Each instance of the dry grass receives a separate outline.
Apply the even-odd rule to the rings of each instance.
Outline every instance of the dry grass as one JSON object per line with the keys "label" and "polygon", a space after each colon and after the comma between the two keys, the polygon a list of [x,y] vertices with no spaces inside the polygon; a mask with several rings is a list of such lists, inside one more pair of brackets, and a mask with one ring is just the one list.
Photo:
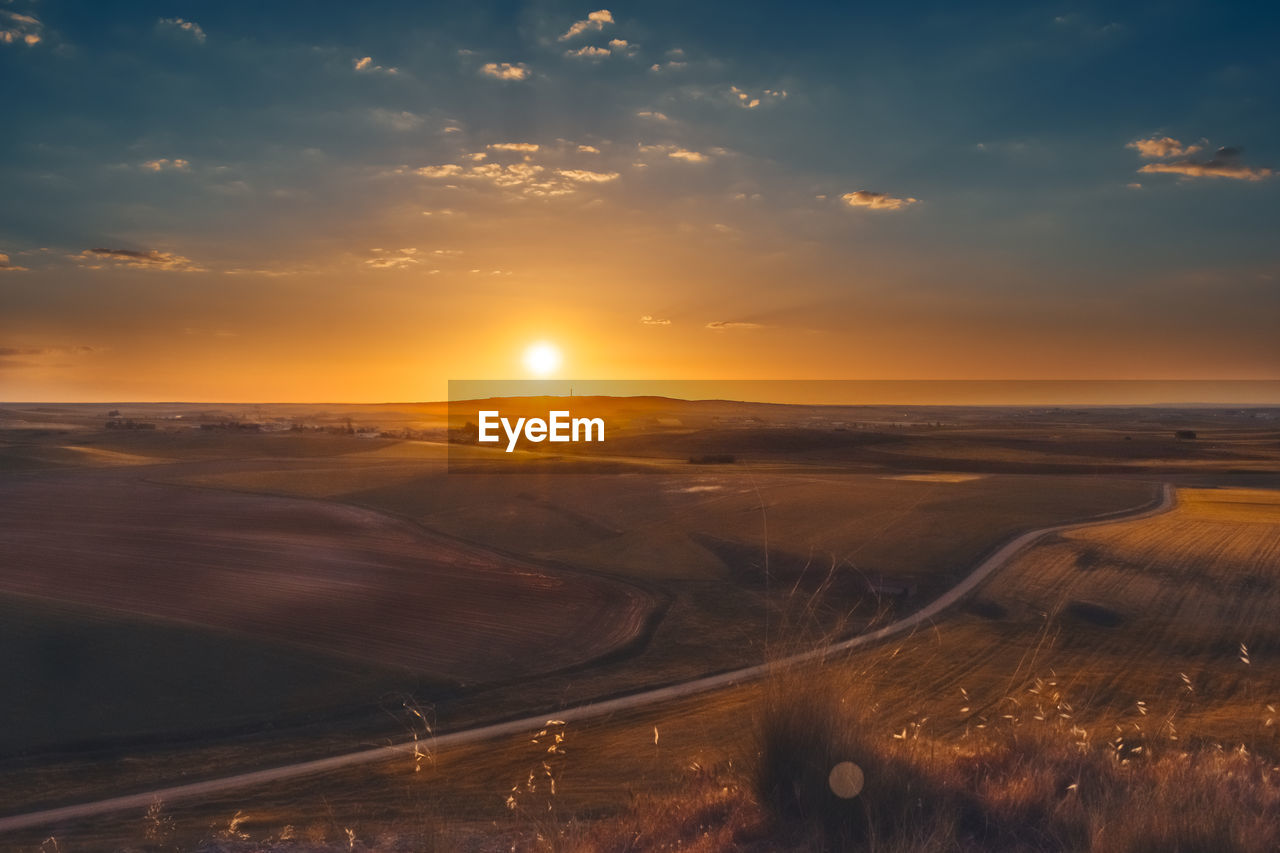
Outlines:
{"label": "dry grass", "polygon": [[[900,728],[896,712],[882,708],[865,678],[808,673],[776,676],[760,695],[755,722],[737,733],[752,761],[688,765],[680,781],[664,791],[634,794],[622,811],[600,817],[575,807],[551,781],[572,785],[574,761],[587,761],[564,726],[552,724],[526,743],[527,777],[518,765],[505,820],[464,823],[440,810],[393,822],[339,818],[330,809],[294,826],[268,827],[238,811],[208,827],[197,844],[173,844],[163,808],[150,810],[137,834],[147,850],[187,850],[210,853],[452,850],[479,853],[638,853],[681,850],[694,853],[840,851],[884,853],[1002,853],[1016,851],[1094,851],[1098,853],[1269,853],[1280,847],[1280,768],[1273,757],[1210,742],[1192,747],[1136,708],[1119,736],[1111,727],[1085,726],[1054,680],[1033,680],[1029,688],[1004,699],[1008,707],[1052,707],[1053,713],[1009,715],[993,725],[937,735],[926,718]],[[863,790],[850,800],[832,795],[828,782],[830,767],[853,760],[866,775]]]}
{"label": "dry grass", "polygon": [[[749,772],[716,779],[694,778],[676,795],[637,802],[625,816],[601,823],[567,848],[595,853],[681,849],[710,851],[751,850],[799,850],[938,851],[1098,851],[1102,853],[1145,853],[1149,851],[1236,851],[1250,853],[1280,850],[1280,768],[1265,757],[1211,743],[1190,750],[1164,732],[1107,740],[1075,724],[1069,712],[1041,719],[1016,718],[998,726],[949,736],[927,736],[924,724],[895,731],[864,690],[833,691],[810,679],[776,682],[762,710],[757,761]],[[855,761],[865,773],[865,788],[853,799],[838,799],[827,785],[830,768],[841,761]]]}

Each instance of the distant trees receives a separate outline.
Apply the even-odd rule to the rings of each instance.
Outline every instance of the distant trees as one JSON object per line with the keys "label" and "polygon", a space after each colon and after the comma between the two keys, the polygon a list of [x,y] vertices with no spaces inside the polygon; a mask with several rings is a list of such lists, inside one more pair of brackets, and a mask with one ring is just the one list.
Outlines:
{"label": "distant trees", "polygon": [[149,422],[136,422],[131,419],[125,420],[114,419],[107,421],[105,425],[107,429],[134,430],[156,430],[156,424]]}
{"label": "distant trees", "polygon": [[467,420],[462,427],[448,430],[448,441],[452,443],[463,444],[477,444],[479,439],[479,430],[477,424],[471,420]]}

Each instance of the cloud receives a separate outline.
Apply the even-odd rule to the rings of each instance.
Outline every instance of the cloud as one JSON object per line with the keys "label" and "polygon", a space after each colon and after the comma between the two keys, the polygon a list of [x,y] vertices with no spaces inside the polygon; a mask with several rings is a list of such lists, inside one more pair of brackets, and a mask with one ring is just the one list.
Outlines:
{"label": "cloud", "polygon": [[707,155],[700,152],[679,148],[667,151],[667,157],[692,163],[703,163],[710,159]]}
{"label": "cloud", "polygon": [[598,60],[615,55],[630,57],[635,56],[638,50],[637,46],[630,44],[626,39],[611,39],[606,47],[588,45],[575,49],[569,49],[564,52],[564,56],[569,58]]}
{"label": "cloud", "polygon": [[640,317],[639,322],[644,325],[657,326],[667,326],[671,325],[671,321],[669,319],[661,318],[656,318],[650,315],[644,315]]}
{"label": "cloud", "polygon": [[416,175],[429,178],[455,178],[476,183],[485,183],[520,196],[536,198],[547,198],[568,195],[579,191],[591,184],[607,183],[621,176],[615,172],[600,172],[585,170],[556,170],[549,172],[544,166],[530,162],[527,155],[524,161],[508,165],[495,162],[479,162],[467,168],[454,164],[422,167],[411,171]]}
{"label": "cloud", "polygon": [[705,328],[715,331],[738,330],[748,330],[762,328],[761,324],[751,322],[735,321],[713,321],[706,324]]}
{"label": "cloud", "polygon": [[862,207],[874,210],[898,210],[918,202],[918,199],[908,197],[902,198],[893,197],[881,192],[861,190],[842,195],[842,200],[851,207]]}
{"label": "cloud", "polygon": [[600,150],[594,146],[588,145],[580,145],[577,146],[577,150],[581,153],[599,154]]}
{"label": "cloud", "polygon": [[80,345],[78,346],[55,346],[33,347],[12,347],[0,346],[0,356],[9,357],[20,355],[50,355],[83,354],[94,352],[95,348],[90,346]]}
{"label": "cloud", "polygon": [[1137,150],[1142,159],[1163,159],[1175,157],[1185,157],[1202,150],[1202,145],[1195,145],[1185,146],[1177,140],[1166,136],[1135,140],[1127,144],[1126,147]]}
{"label": "cloud", "polygon": [[157,21],[157,26],[175,29],[186,33],[192,36],[197,41],[202,43],[206,41],[206,34],[200,25],[192,21],[186,20],[182,18],[162,18]]}
{"label": "cloud", "polygon": [[236,267],[222,270],[223,275],[247,275],[262,276],[271,278],[284,277],[307,273],[313,273],[318,271],[314,264],[300,264],[291,266],[264,267],[252,268]]}
{"label": "cloud", "polygon": [[144,252],[124,249],[93,248],[87,249],[72,257],[86,268],[97,270],[115,267],[186,272],[202,272],[207,270],[196,265],[188,258],[172,253],[153,250]]}
{"label": "cloud", "polygon": [[397,111],[378,108],[374,108],[370,112],[373,121],[388,128],[398,131],[408,131],[422,127],[426,121],[423,117],[408,111]]}
{"label": "cloud", "polygon": [[1070,31],[1074,31],[1088,38],[1098,38],[1113,37],[1124,32],[1126,28],[1120,23],[1115,21],[1099,25],[1078,14],[1070,13],[1053,17],[1052,22],[1055,26]]}
{"label": "cloud", "polygon": [[6,253],[0,252],[0,272],[8,272],[29,271],[26,267],[12,264],[10,260],[10,256]]}
{"label": "cloud", "polygon": [[571,181],[582,183],[603,183],[615,180],[621,175],[617,172],[598,172],[586,170],[557,170],[557,174]]}
{"label": "cloud", "polygon": [[353,67],[356,72],[361,73],[380,73],[390,75],[394,75],[398,74],[398,69],[393,67],[386,67],[374,64],[370,56],[364,56],[353,60]]}
{"label": "cloud", "polygon": [[530,75],[530,69],[523,63],[512,63],[504,62],[498,63],[490,62],[481,67],[479,73],[503,80],[526,80]]}
{"label": "cloud", "polygon": [[564,56],[571,58],[599,59],[610,56],[612,52],[608,49],[591,46],[585,46],[575,50],[572,49],[565,51]]}
{"label": "cloud", "polygon": [[529,153],[536,152],[540,149],[540,145],[533,143],[495,143],[487,145],[490,150],[513,151]]}
{"label": "cloud", "polygon": [[642,144],[638,145],[639,152],[643,155],[660,155],[667,158],[689,163],[708,163],[715,156],[727,155],[731,153],[726,149],[720,148],[711,148],[704,152],[687,149],[673,144]]}
{"label": "cloud", "polygon": [[505,166],[495,163],[486,163],[471,167],[466,177],[474,178],[489,181],[500,187],[516,187],[533,183],[544,170],[543,166],[526,163],[518,163]]}
{"label": "cloud", "polygon": [[602,30],[606,24],[616,23],[610,11],[606,9],[590,12],[586,19],[580,20],[573,23],[566,32],[559,37],[559,41],[566,41],[584,32]]}
{"label": "cloud", "polygon": [[7,23],[0,24],[0,44],[23,44],[27,46],[33,46],[40,43],[43,37],[43,25],[36,17],[6,10],[0,10],[0,16],[7,19]]}
{"label": "cloud", "polygon": [[764,89],[758,95],[754,95],[733,84],[730,88],[730,96],[732,101],[739,106],[746,109],[755,109],[765,104],[777,102],[788,97],[787,90]]}
{"label": "cloud", "polygon": [[403,248],[396,250],[390,250],[379,248],[371,249],[373,256],[365,260],[364,264],[374,269],[403,269],[422,263],[416,256],[419,250],[415,248]]}
{"label": "cloud", "polygon": [[1168,162],[1147,164],[1138,171],[1142,173],[1161,173],[1176,174],[1186,178],[1225,178],[1255,182],[1271,177],[1275,174],[1271,168],[1253,167],[1237,161],[1242,149],[1230,147],[1218,148],[1213,156],[1206,160],[1194,160],[1187,158]]}
{"label": "cloud", "polygon": [[456,164],[445,164],[436,166],[427,166],[416,169],[414,173],[422,177],[436,178],[456,176],[463,173],[463,167]]}
{"label": "cloud", "polygon": [[0,346],[0,369],[66,367],[72,366],[65,363],[51,363],[44,359],[53,358],[64,358],[68,356],[83,356],[95,352],[95,347],[82,346]]}
{"label": "cloud", "polygon": [[637,117],[652,119],[652,120],[665,122],[670,121],[669,117],[665,114],[659,111],[647,110],[643,110],[636,113]]}
{"label": "cloud", "polygon": [[164,158],[152,160],[140,164],[140,168],[154,172],[169,171],[189,171],[190,164],[187,160],[179,158],[174,159]]}

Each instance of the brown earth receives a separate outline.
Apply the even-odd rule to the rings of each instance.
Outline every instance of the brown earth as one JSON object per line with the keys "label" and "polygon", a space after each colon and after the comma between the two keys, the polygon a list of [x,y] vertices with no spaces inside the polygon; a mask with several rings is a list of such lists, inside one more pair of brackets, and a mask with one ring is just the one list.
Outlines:
{"label": "brown earth", "polygon": [[262,636],[469,683],[515,678],[569,668],[611,653],[641,637],[658,605],[656,597],[632,585],[539,566],[430,534],[411,523],[368,510],[322,502],[188,488],[84,471],[40,478],[19,477],[0,484],[0,591],[72,602],[164,620],[174,620]]}

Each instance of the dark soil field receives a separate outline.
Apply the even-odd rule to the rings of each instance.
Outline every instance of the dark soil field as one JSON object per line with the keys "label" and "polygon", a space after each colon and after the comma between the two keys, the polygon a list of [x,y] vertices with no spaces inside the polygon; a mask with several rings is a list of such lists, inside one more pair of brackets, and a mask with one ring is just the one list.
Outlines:
{"label": "dark soil field", "polygon": [[[148,639],[133,639],[137,652],[156,660],[156,672],[137,672],[139,684],[115,683],[116,690],[148,703],[166,688],[155,680],[180,665],[175,658],[192,650],[170,638],[183,628],[212,629],[228,639],[223,665],[248,670],[263,665],[249,653],[254,641],[265,641],[265,655],[278,646],[309,651],[339,672],[366,669],[406,673],[439,685],[486,683],[578,666],[616,651],[642,636],[658,601],[651,595],[626,584],[547,569],[427,533],[414,524],[363,509],[314,501],[257,496],[153,483],[111,471],[62,472],[42,477],[14,477],[0,483],[0,590],[7,594],[88,607],[117,621],[133,619]],[[5,733],[8,743],[43,740],[91,740],[109,733],[95,730],[100,717],[73,715],[55,735],[52,715],[25,711]],[[82,657],[78,644],[50,628],[50,639],[31,650],[50,673],[38,685],[71,669],[91,671],[98,659]],[[23,646],[12,634],[31,634],[8,619],[4,628],[11,667]],[[134,731],[155,714],[125,715],[120,725]],[[190,680],[173,683],[168,705],[177,705]],[[209,710],[198,691],[186,699],[208,720]],[[299,666],[297,681],[313,683],[316,675]],[[39,727],[44,735],[35,739],[27,725]],[[278,678],[290,685],[294,680],[281,670]],[[350,702],[352,683],[340,688]],[[207,629],[199,642],[214,643]],[[232,720],[244,714],[228,708]]]}

